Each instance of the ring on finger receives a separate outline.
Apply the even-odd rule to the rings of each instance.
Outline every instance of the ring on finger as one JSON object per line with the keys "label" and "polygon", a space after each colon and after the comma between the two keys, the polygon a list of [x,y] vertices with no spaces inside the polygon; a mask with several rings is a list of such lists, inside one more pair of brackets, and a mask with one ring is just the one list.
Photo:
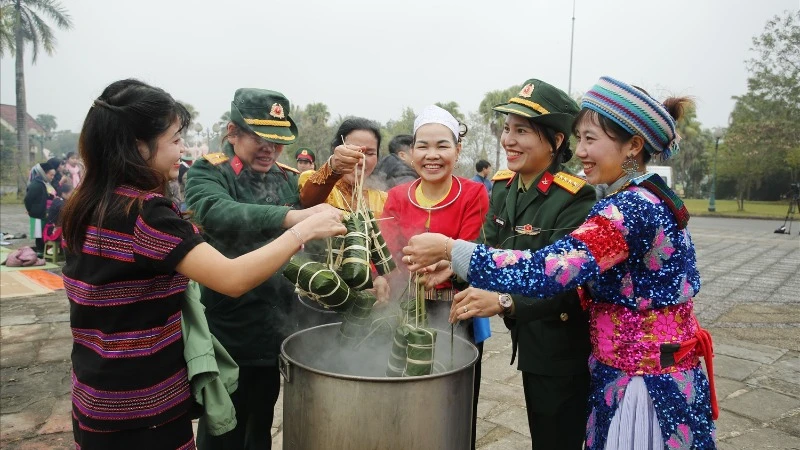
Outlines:
{"label": "ring on finger", "polygon": [[468,307],[466,306],[464,306],[464,313],[467,313],[468,311]]}

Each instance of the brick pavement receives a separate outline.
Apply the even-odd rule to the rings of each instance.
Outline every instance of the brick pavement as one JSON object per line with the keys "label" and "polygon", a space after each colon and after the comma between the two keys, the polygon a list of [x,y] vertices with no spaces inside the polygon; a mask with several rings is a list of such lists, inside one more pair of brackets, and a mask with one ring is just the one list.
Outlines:
{"label": "brick pavement", "polygon": [[[695,218],[690,226],[697,250],[703,286],[696,300],[697,316],[714,337],[716,381],[721,410],[717,433],[720,449],[800,449],[800,275],[800,237],[772,234],[778,224],[773,221]],[[72,449],[69,397],[69,354],[71,341],[68,325],[68,304],[62,291],[52,295],[0,300],[0,447],[10,449]],[[509,449],[527,449],[531,447],[519,372],[508,365],[510,338],[499,320],[492,319],[493,336],[485,346],[481,395],[478,412],[478,448],[482,450]],[[17,204],[0,208],[0,228],[5,232],[26,232],[27,218]],[[275,448],[281,447],[281,404],[279,400],[273,431]]]}

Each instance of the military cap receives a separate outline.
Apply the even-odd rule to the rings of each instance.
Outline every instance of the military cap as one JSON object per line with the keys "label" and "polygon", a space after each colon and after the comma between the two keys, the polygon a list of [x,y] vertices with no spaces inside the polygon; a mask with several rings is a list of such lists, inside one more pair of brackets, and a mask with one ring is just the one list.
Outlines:
{"label": "military cap", "polygon": [[297,139],[297,126],[289,116],[290,104],[287,98],[279,92],[264,89],[246,88],[236,90],[231,106],[230,120],[241,128],[252,132],[270,142],[281,144],[291,144]]}
{"label": "military cap", "polygon": [[516,114],[529,119],[533,122],[543,125],[563,133],[567,136],[571,135],[573,122],[579,111],[577,103],[565,92],[543,81],[535,79],[528,79],[519,93],[506,102],[495,106],[493,110],[499,112]]}
{"label": "military cap", "polygon": [[315,164],[315,153],[309,148],[302,147],[298,149],[295,153],[295,160],[305,160]]}

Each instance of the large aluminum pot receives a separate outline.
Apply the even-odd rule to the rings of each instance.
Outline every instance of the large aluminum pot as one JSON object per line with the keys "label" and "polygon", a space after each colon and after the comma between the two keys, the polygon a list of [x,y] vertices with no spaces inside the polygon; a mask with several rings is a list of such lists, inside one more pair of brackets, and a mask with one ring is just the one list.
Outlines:
{"label": "large aluminum pot", "polygon": [[389,378],[384,376],[390,352],[389,344],[368,348],[361,348],[356,352],[339,352],[337,334],[339,327],[337,323],[302,330],[288,337],[281,346],[280,368],[284,377],[283,406],[283,449],[300,450],[371,450],[448,449],[461,450],[470,448],[473,380],[478,353],[474,345],[457,335],[453,340],[452,353],[450,333],[438,332],[435,354],[439,373],[423,377]]}

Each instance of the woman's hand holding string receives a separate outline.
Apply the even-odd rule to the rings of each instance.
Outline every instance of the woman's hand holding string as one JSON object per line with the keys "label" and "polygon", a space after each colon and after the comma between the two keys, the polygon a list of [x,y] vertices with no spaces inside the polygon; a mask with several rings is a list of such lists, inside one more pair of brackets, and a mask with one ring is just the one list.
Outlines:
{"label": "woman's hand holding string", "polygon": [[338,214],[341,218],[341,210],[326,203],[321,203],[309,208],[294,210],[289,210],[282,223],[282,228],[288,229],[296,225],[314,215],[320,213],[325,213]]}
{"label": "woman's hand holding string", "polygon": [[449,322],[453,323],[475,317],[490,317],[502,313],[503,309],[499,302],[498,293],[483,290],[472,287],[470,287],[454,295],[453,302],[452,301]]}
{"label": "woman's hand holding string", "polygon": [[326,204],[320,204],[318,210],[291,228],[296,234],[303,244],[311,240],[324,238],[346,234],[347,230],[343,222],[343,211]]}
{"label": "woman's hand holding string", "polygon": [[344,144],[345,145],[340,145],[335,148],[328,163],[333,172],[342,175],[354,172],[356,167],[364,158],[363,152],[367,148],[360,146]]}
{"label": "woman's hand holding string", "polygon": [[436,233],[422,233],[411,238],[407,246],[403,248],[404,255],[402,260],[407,266],[409,271],[413,273],[444,260],[450,260],[450,251],[452,243],[452,239],[444,235]]}
{"label": "woman's hand holding string", "polygon": [[373,280],[373,287],[372,291],[376,294],[376,300],[375,307],[383,307],[388,305],[390,297],[390,287],[387,279],[383,276],[376,276]]}
{"label": "woman's hand holding string", "polygon": [[437,263],[424,268],[419,271],[419,273],[423,274],[422,281],[424,282],[426,289],[432,289],[450,279],[453,274],[452,267],[449,261],[443,260]]}

